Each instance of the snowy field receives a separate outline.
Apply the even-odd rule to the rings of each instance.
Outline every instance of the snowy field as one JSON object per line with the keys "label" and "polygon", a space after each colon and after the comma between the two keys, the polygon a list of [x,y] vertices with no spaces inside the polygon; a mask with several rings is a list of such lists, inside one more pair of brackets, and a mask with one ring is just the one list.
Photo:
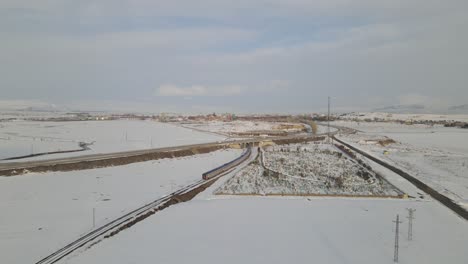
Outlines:
{"label": "snowy field", "polygon": [[[28,110],[15,110],[11,108],[9,109],[4,107],[4,102],[0,101],[0,119],[19,119],[24,120],[26,119],[37,118],[41,119],[46,118],[55,118],[70,117],[70,116],[67,112],[41,111],[34,111],[34,109]],[[26,109],[27,107],[26,105],[21,108]]]}
{"label": "snowy field", "polygon": [[200,179],[202,173],[240,156],[241,150],[221,150],[210,153],[175,159],[165,159],[108,168],[66,172],[34,173],[21,176],[9,177],[0,177],[0,210],[3,214],[0,218],[0,249],[1,263],[32,263],[49,254],[86,232],[91,230],[93,222],[92,211],[96,208],[96,225],[100,225],[148,202],[156,199]]}
{"label": "snowy field", "polygon": [[366,134],[385,135],[396,140],[422,148],[438,148],[442,150],[446,150],[462,154],[468,154],[468,142],[466,142],[468,135],[468,129],[464,129],[451,127],[444,127],[440,125],[433,125],[435,126],[421,124],[409,125],[394,123],[370,122],[335,121],[330,124],[353,128]]}
{"label": "snowy field", "polygon": [[[80,149],[78,145],[80,142],[91,143],[90,150],[80,152],[39,156],[31,159],[46,159],[82,155],[164,147],[210,142],[223,139],[223,136],[204,133],[169,124],[150,121],[124,120],[114,121],[90,121],[68,122],[40,122],[24,121],[0,122],[0,159],[43,152]],[[24,161],[30,159],[20,159]]]}
{"label": "snowy field", "polygon": [[[362,149],[378,156],[401,168],[468,209],[468,130],[457,128],[447,128],[440,126],[414,125],[404,125],[392,123],[361,123],[340,121],[333,124],[351,127],[362,131],[355,135],[343,135],[340,138]],[[373,143],[376,139],[390,138],[396,141],[396,143],[385,146]]]}
{"label": "snowy field", "polygon": [[396,197],[403,194],[375,173],[368,164],[352,159],[345,155],[333,145],[325,144],[319,144],[315,143],[295,144],[267,147],[261,156],[254,162],[239,172],[216,191],[217,194],[245,194],[268,195],[354,195],[377,196],[392,196]]}
{"label": "snowy field", "polygon": [[216,133],[224,134],[228,135],[232,133],[240,133],[256,131],[274,131],[281,132],[279,131],[292,132],[299,132],[303,131],[304,127],[303,125],[295,123],[278,122],[246,121],[233,121],[229,122],[213,121],[207,121],[209,122],[195,123],[183,123],[184,126],[211,132]]}
{"label": "snowy field", "polygon": [[[224,195],[214,195],[215,191],[228,182],[242,167],[224,177],[191,201],[169,207],[111,238],[107,239],[87,250],[76,252],[64,259],[62,263],[208,263],[365,263],[393,263],[394,222],[397,213],[403,222],[400,228],[400,263],[467,263],[466,246],[468,242],[468,227],[465,221],[397,175],[367,160],[370,165],[394,185],[414,198],[409,199],[289,197],[244,197]],[[122,181],[118,183],[108,182],[110,188],[126,192],[126,196],[115,194],[109,196],[99,181],[121,176],[116,170],[123,167],[89,170],[106,173],[89,176],[87,199],[78,196],[72,190],[81,190],[69,186],[64,199],[58,202],[52,190],[47,199],[32,199],[37,194],[31,194],[30,200],[23,201],[24,208],[33,208],[31,213],[12,204],[7,215],[23,214],[25,219],[32,219],[25,225],[9,220],[22,228],[15,229],[7,226],[1,229],[11,236],[0,246],[7,251],[7,263],[22,257],[21,262],[31,263],[31,259],[21,255],[23,246],[32,249],[34,255],[45,255],[71,239],[66,239],[47,246],[40,245],[43,237],[38,235],[48,229],[46,224],[34,225],[44,212],[40,205],[51,204],[48,208],[63,207],[63,200],[71,204],[82,201],[78,211],[80,218],[70,212],[60,213],[73,220],[61,223],[61,231],[76,225],[75,237],[91,228],[91,207],[96,207],[100,222],[111,214],[118,215],[122,213],[121,205],[135,203],[134,198],[146,193],[135,186],[132,190],[126,190],[130,185],[127,177],[122,176]],[[198,172],[186,179],[186,183],[197,180],[202,172],[216,165],[211,163],[201,170],[205,163],[193,157],[166,161],[170,164],[154,162],[139,163],[157,167],[154,171],[166,171],[174,175],[186,175],[187,171]],[[154,194],[154,186],[169,191],[182,182],[173,183],[170,178],[152,183],[148,180],[138,181],[137,186],[146,185],[147,193]],[[27,176],[2,178],[8,180],[25,178],[24,189],[36,185],[51,188],[51,181],[30,182],[33,177]],[[406,208],[416,208],[413,226],[413,242],[407,239],[408,224]],[[134,175],[148,175],[149,167],[136,168],[137,164],[125,166],[125,171]],[[219,151],[198,156],[220,157],[220,152],[229,160],[240,155],[240,150],[235,152],[230,151]],[[52,173],[57,179],[69,175],[85,179],[83,172]],[[121,204],[104,216],[99,216],[112,201]],[[19,192],[10,191],[10,200],[14,201]],[[64,178],[59,186],[67,186],[69,181]],[[176,167],[173,163],[182,164],[183,168]],[[46,235],[53,237],[52,231]],[[60,233],[54,236],[63,238]],[[79,186],[72,181],[70,185]]]}
{"label": "snowy field", "polygon": [[[408,199],[313,197],[242,197],[231,195],[215,195],[214,193],[230,182],[236,184],[249,180],[244,168],[239,168],[221,179],[191,201],[172,206],[156,214],[85,251],[75,252],[60,263],[237,263],[393,263],[394,222],[397,213],[403,222],[400,228],[400,263],[467,263],[468,226],[465,221],[396,174],[368,160],[363,160],[393,185],[413,198]],[[96,211],[96,224],[100,225],[135,208],[200,179],[202,173],[239,156],[242,150],[222,150],[210,153],[175,159],[166,159],[100,169],[65,172],[35,173],[13,177],[0,177],[0,254],[2,263],[33,263],[43,257],[92,229],[94,207]],[[355,135],[341,135],[346,141],[388,160],[463,204],[468,198],[468,161],[467,130],[434,126],[410,126],[387,123],[359,123],[339,121],[332,124],[353,127],[361,131]],[[219,140],[224,137],[151,121],[105,121],[101,122],[83,122],[51,123],[53,127],[41,127],[45,122],[1,122],[0,138],[12,138],[16,141],[51,142],[62,148],[84,141],[97,141],[91,146],[93,153],[117,151],[152,147],[159,147]],[[286,155],[279,150],[287,146],[273,146],[265,158],[268,166],[294,177],[327,175],[338,176],[350,172],[350,176],[358,174],[359,168],[354,164],[341,160],[326,147],[318,149],[320,156],[312,156],[313,143],[296,153],[298,145],[290,144]],[[413,241],[407,241],[408,221],[406,208],[416,208],[413,230]],[[390,137],[398,142],[381,146],[378,141]],[[351,184],[363,184],[358,176]],[[326,163],[337,169],[330,172]],[[292,163],[304,165],[296,168]]]}
{"label": "snowy field", "polygon": [[356,113],[349,113],[345,115],[340,116],[340,118],[345,119],[355,119],[359,120],[372,119],[376,118],[385,120],[389,121],[393,120],[406,121],[424,121],[428,120],[437,121],[453,121],[468,122],[468,115],[456,115],[434,114],[404,114],[394,113],[372,112],[358,112]]}
{"label": "snowy field", "polygon": [[[370,263],[393,263],[394,223],[395,215],[399,214],[403,222],[400,228],[400,263],[440,263],[463,264],[468,262],[466,247],[468,240],[468,226],[465,221],[457,217],[438,203],[388,199],[384,200],[332,198],[308,198],[250,197],[224,198],[215,199],[198,199],[171,207],[156,214],[142,222],[112,238],[104,241],[83,253],[67,258],[64,263],[72,264],[83,263],[115,263],[199,263],[214,264],[263,263],[267,264],[282,263]],[[406,237],[408,223],[406,218],[407,212],[405,208],[416,208],[413,229],[413,241],[408,241]]]}

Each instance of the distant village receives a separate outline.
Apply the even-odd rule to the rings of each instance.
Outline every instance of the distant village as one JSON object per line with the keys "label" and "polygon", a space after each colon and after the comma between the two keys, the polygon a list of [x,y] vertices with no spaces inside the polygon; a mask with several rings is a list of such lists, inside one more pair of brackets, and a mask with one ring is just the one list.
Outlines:
{"label": "distant village", "polygon": [[150,120],[162,122],[177,122],[181,123],[186,122],[203,122],[212,121],[227,122],[239,120],[244,121],[248,120],[253,121],[269,121],[273,122],[278,121],[282,122],[293,121],[299,118],[301,119],[314,120],[327,120],[327,116],[318,114],[302,115],[247,115],[239,116],[235,114],[227,113],[223,113],[219,114],[217,113],[193,115],[185,115],[170,113],[163,113],[155,115],[133,114],[110,114],[92,113],[79,112],[75,113],[67,113],[63,115],[50,117],[37,117],[25,118],[25,120],[34,121],[54,121],[58,122],[63,121],[63,122],[70,121],[94,121],[117,120]]}
{"label": "distant village", "polygon": [[79,121],[94,121],[117,120],[151,120],[161,122],[194,123],[195,122],[212,122],[216,121],[220,122],[243,121],[289,122],[293,122],[316,121],[321,122],[341,120],[360,122],[394,122],[409,125],[421,124],[430,125],[442,125],[446,127],[455,127],[468,129],[468,123],[451,120],[400,120],[374,117],[370,118],[364,116],[349,116],[349,114],[334,114],[329,117],[324,114],[315,113],[299,115],[276,115],[272,114],[246,115],[238,115],[230,113],[217,113],[193,115],[185,115],[173,113],[165,113],[150,115],[131,113],[119,114],[109,113],[68,112],[70,113],[58,114],[51,116],[20,118],[8,118],[0,119],[0,121],[10,121],[18,119],[33,121],[51,121],[56,122]]}

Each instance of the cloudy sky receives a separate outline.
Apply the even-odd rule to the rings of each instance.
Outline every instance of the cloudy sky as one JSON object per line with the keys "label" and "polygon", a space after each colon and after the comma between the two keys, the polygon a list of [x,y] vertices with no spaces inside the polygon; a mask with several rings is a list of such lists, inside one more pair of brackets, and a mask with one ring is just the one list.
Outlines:
{"label": "cloudy sky", "polygon": [[124,110],[202,112],[214,111],[257,112],[302,112],[315,111],[326,107],[326,97],[331,95],[335,108],[356,110],[403,104],[423,104],[433,107],[468,104],[468,0],[336,0],[241,0],[233,1],[211,0],[168,1],[150,0],[1,0],[0,8],[0,104],[30,103],[51,103],[85,109],[118,108]]}

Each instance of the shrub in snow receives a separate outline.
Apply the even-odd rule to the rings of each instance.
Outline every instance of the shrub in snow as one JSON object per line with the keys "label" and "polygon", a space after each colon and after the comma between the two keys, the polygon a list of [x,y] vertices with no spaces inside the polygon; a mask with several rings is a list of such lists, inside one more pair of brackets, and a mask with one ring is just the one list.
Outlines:
{"label": "shrub in snow", "polygon": [[321,194],[354,194],[365,195],[369,194],[382,195],[397,195],[396,191],[388,184],[380,180],[370,169],[368,164],[347,158],[333,146],[326,144],[293,144],[281,147],[275,146],[266,148],[263,156],[264,164],[255,161],[232,177],[237,181],[230,179],[217,192],[236,194],[246,193],[253,194]]}

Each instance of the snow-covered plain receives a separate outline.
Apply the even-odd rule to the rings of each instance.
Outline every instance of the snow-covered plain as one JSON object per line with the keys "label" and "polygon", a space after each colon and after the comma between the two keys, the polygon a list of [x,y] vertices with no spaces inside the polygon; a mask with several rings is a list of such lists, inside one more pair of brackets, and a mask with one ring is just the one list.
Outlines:
{"label": "snow-covered plain", "polygon": [[113,121],[92,121],[58,122],[20,121],[0,122],[0,159],[37,153],[54,151],[79,149],[79,142],[93,143],[88,151],[40,156],[32,158],[17,160],[22,161],[33,159],[46,159],[81,155],[153,148],[210,142],[224,139],[223,136],[204,133],[169,124],[150,121],[128,120],[115,120]]}
{"label": "snow-covered plain", "polygon": [[198,129],[215,133],[225,134],[227,135],[231,133],[238,133],[254,131],[273,131],[300,132],[303,127],[299,128],[298,127],[292,128],[281,128],[280,125],[293,126],[297,126],[298,124],[282,122],[275,122],[253,121],[232,121],[228,122],[216,121],[206,121],[208,122],[194,123],[184,123],[184,127],[190,127]]}
{"label": "snow-covered plain", "polygon": [[[214,191],[224,184],[238,171],[234,172],[223,178],[191,201],[170,207],[154,215],[142,222],[110,239],[105,240],[87,251],[68,257],[64,262],[69,264],[82,263],[203,263],[321,263],[393,263],[393,253],[395,225],[393,221],[398,213],[403,222],[400,226],[400,234],[399,263],[461,263],[467,263],[466,246],[468,242],[468,226],[465,221],[437,202],[433,201],[430,197],[409,199],[330,198],[268,197],[248,197],[213,195]],[[413,196],[420,191],[401,177],[381,167],[375,168],[405,192]],[[407,240],[408,224],[406,207],[416,209],[413,225],[413,241]]]}
{"label": "snow-covered plain", "polygon": [[[298,123],[275,122],[255,121],[233,121],[229,122],[213,121],[206,122],[185,123],[181,124],[182,127],[189,128],[203,132],[207,132],[227,137],[232,140],[244,138],[249,136],[242,133],[254,132],[256,133],[270,131],[274,133],[282,132],[293,133],[309,133],[311,130],[310,126],[306,124],[302,124],[301,128],[280,128],[281,125],[289,126],[290,125],[298,125]],[[317,134],[323,134],[328,132],[328,129],[325,123],[317,125]],[[337,130],[331,126],[330,131],[331,133]]]}
{"label": "snow-covered plain", "polygon": [[[198,199],[166,209],[112,238],[104,241],[79,255],[69,258],[64,262],[69,264],[82,263],[204,263],[208,264],[253,263],[360,263],[364,264],[385,263],[393,263],[394,225],[393,221],[398,213],[403,221],[400,230],[400,263],[447,263],[458,264],[467,263],[466,245],[468,241],[468,226],[465,221],[455,216],[444,207],[434,202],[421,202],[389,199],[385,200],[330,198],[301,198],[239,197],[226,199],[222,198],[203,200]],[[409,242],[406,237],[408,223],[405,217],[407,213],[405,208],[416,208],[413,229],[413,241]]]}
{"label": "snow-covered plain", "polygon": [[[457,128],[447,128],[440,126],[414,125],[407,125],[392,123],[384,123],[350,122],[340,121],[333,124],[344,126],[352,127],[362,132],[352,135],[342,135],[340,138],[393,164],[401,168],[468,209],[468,130]],[[386,137],[398,141],[385,147],[378,144],[369,144],[366,140],[370,139],[374,140]],[[383,151],[387,151],[385,155]]]}
{"label": "snow-covered plain", "polygon": [[385,135],[396,140],[422,148],[438,148],[441,150],[446,150],[462,154],[468,154],[468,143],[466,143],[468,136],[468,129],[464,129],[451,127],[444,127],[441,125],[428,125],[420,124],[410,125],[388,122],[363,122],[341,121],[335,121],[331,124],[353,128],[366,134]]}
{"label": "snow-covered plain", "polygon": [[[420,197],[415,194],[421,192],[401,177],[381,167],[375,168],[372,162],[373,167],[404,192],[417,198],[405,199],[357,198],[247,197],[216,195],[212,194],[241,169],[226,176],[191,201],[169,207],[111,238],[103,241],[88,250],[75,253],[65,259],[65,263],[201,263],[393,263],[394,222],[397,213],[403,222],[400,228],[400,263],[467,263],[466,246],[468,242],[468,227],[465,221],[439,203],[424,194]],[[416,208],[413,229],[413,241],[408,241],[406,237],[408,225],[406,208]]]}
{"label": "snow-covered plain", "polygon": [[349,113],[345,115],[339,117],[343,119],[347,119],[362,120],[369,119],[373,120],[375,118],[390,121],[392,120],[397,121],[424,121],[428,120],[435,121],[453,121],[468,122],[468,115],[459,114],[455,115],[439,114],[408,114],[396,113],[374,112],[357,112],[353,113]]}
{"label": "snow-covered plain", "polygon": [[[33,111],[39,109],[26,109],[30,106],[25,105],[18,107],[5,107],[4,101],[0,101],[0,119],[12,119],[21,120],[37,118],[37,119],[50,118],[68,118],[71,116],[67,112],[59,111],[47,111],[47,109],[43,109],[44,111]],[[22,108],[24,110],[17,110]]]}
{"label": "snow-covered plain", "polygon": [[32,263],[49,254],[86,232],[91,230],[93,222],[93,208],[96,208],[96,225],[100,225],[144,204],[200,179],[202,173],[240,156],[241,150],[221,150],[215,152],[182,158],[158,160],[115,167],[79,171],[63,172],[31,173],[22,176],[8,177],[0,177],[0,209],[2,213],[0,219],[0,263]]}
{"label": "snow-covered plain", "polygon": [[[223,178],[191,201],[169,207],[111,238],[106,240],[83,252],[77,252],[63,260],[67,263],[269,263],[393,263],[394,221],[396,213],[401,215],[400,263],[467,263],[468,226],[465,221],[426,195],[416,196],[420,191],[399,176],[381,168],[374,168],[404,192],[417,198],[413,199],[325,198],[247,197],[213,195],[214,191],[227,182],[238,170]],[[0,254],[2,263],[32,263],[92,228],[92,208],[97,208],[97,223],[100,224],[127,211],[198,179],[201,173],[238,156],[240,151],[221,151],[179,159],[153,161],[118,167],[74,172],[62,172],[38,174],[34,173],[10,178],[0,177],[0,209],[2,213],[0,220]],[[416,208],[413,230],[414,240],[410,242],[406,239],[407,225],[406,208]],[[463,145],[460,150],[451,149],[441,152],[458,155],[463,155]],[[409,146],[405,143],[401,153],[408,148],[410,153],[420,151],[417,146]],[[361,144],[363,148],[374,148],[371,144]],[[381,146],[378,152],[383,158],[393,155],[383,155]],[[378,132],[371,136],[382,137]],[[454,183],[456,178],[447,178]],[[362,138],[354,143],[359,144]]]}

